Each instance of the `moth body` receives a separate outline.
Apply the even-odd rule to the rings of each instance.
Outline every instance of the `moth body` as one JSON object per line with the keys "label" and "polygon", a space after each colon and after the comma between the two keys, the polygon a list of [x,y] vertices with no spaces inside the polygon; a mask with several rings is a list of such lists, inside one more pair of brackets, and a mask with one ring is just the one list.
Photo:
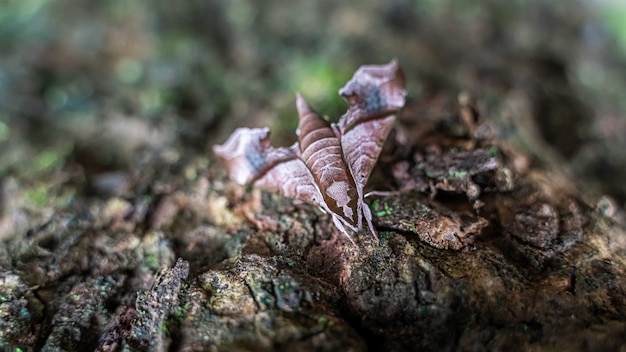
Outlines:
{"label": "moth body", "polygon": [[363,201],[364,187],[375,164],[381,149],[395,121],[395,114],[405,103],[404,74],[395,60],[386,65],[370,65],[359,68],[353,77],[339,92],[349,104],[348,111],[342,116],[337,124],[331,124],[312,109],[301,96],[297,95],[299,122],[297,131],[298,142],[290,148],[275,148],[270,145],[268,129],[255,129],[241,128],[236,130],[223,145],[216,145],[213,150],[227,169],[232,179],[241,184],[252,183],[256,186],[313,204],[330,214],[336,227],[354,243],[346,228],[358,233],[365,222],[373,236],[377,239],[369,206]]}

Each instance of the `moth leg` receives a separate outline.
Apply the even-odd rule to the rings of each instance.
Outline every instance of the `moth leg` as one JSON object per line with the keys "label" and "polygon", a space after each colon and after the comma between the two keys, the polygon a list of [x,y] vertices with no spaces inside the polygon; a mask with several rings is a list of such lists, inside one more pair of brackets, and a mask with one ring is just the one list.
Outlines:
{"label": "moth leg", "polygon": [[356,244],[343,225],[339,219],[339,218],[333,215],[332,218],[335,225],[340,231],[341,232],[349,239],[354,246],[356,246]]}
{"label": "moth leg", "polygon": [[372,216],[371,211],[368,205],[364,202],[363,203],[363,214],[369,228],[376,241],[378,241],[379,240],[376,232],[372,223]]}
{"label": "moth leg", "polygon": [[391,196],[400,195],[405,192],[399,190],[397,191],[373,191],[369,192],[364,195],[364,198],[366,198],[370,196],[385,196],[383,197]]}

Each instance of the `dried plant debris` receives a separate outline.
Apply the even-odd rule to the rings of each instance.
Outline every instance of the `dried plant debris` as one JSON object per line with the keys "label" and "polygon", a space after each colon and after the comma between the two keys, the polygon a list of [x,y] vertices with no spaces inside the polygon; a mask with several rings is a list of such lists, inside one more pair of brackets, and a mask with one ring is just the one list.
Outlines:
{"label": "dried plant debris", "polygon": [[241,128],[236,130],[224,144],[215,146],[213,150],[228,170],[232,179],[241,184],[252,183],[256,186],[316,205],[331,215],[334,223],[339,230],[352,240],[346,229],[358,232],[365,222],[372,234],[376,237],[370,209],[363,200],[365,186],[383,145],[394,123],[397,111],[405,104],[404,74],[395,60],[385,65],[372,65],[360,67],[349,82],[339,92],[349,105],[347,113],[342,116],[337,124],[331,124],[317,113],[298,94],[297,103],[299,117],[298,142],[289,148],[274,148],[269,143],[269,130],[265,128],[255,129]]}
{"label": "dried plant debris", "polygon": [[448,192],[466,195],[469,200],[477,200],[483,191],[509,191],[510,183],[498,181],[509,173],[498,157],[498,151],[496,147],[486,149],[480,148],[473,150],[458,150],[454,149],[446,151],[434,150],[418,151],[413,154],[413,166],[407,161],[398,162],[392,168],[394,175],[402,189],[417,189],[423,192],[429,192],[434,198],[438,191]]}

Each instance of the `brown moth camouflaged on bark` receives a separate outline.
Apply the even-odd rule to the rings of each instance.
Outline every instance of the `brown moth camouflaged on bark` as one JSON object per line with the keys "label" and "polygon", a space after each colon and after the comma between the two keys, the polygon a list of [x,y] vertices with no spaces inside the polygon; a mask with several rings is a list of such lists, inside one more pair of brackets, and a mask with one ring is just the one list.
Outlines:
{"label": "brown moth camouflaged on bark", "polygon": [[331,215],[335,226],[352,241],[345,227],[357,232],[363,228],[363,218],[372,234],[376,236],[369,207],[363,200],[364,187],[395,120],[397,112],[404,106],[406,93],[403,73],[396,60],[384,65],[368,65],[360,67],[349,82],[339,92],[349,105],[347,113],[342,116],[337,124],[331,124],[312,109],[301,96],[297,94],[297,104],[299,117],[298,142],[288,148],[275,148],[270,145],[269,137],[270,133],[268,128],[238,128],[224,144],[214,146],[214,152],[227,169],[231,178],[240,184],[252,183],[256,186],[316,205]]}

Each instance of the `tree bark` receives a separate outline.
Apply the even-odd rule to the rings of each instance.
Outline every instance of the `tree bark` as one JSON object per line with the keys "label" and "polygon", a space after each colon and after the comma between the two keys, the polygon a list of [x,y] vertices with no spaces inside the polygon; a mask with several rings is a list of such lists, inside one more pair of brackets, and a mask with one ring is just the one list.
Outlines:
{"label": "tree bark", "polygon": [[[484,119],[467,106],[448,109],[446,113],[426,120],[420,107],[409,106],[385,149],[369,188],[395,190],[387,195],[367,198],[381,241],[366,233],[355,235],[356,247],[335,229],[329,217],[310,206],[258,190],[242,188],[227,180],[217,164],[207,166],[190,159],[175,169],[195,169],[197,178],[160,179],[159,173],[138,173],[134,184],[124,196],[105,199],[85,199],[78,205],[60,209],[43,225],[4,242],[0,264],[0,345],[4,349],[118,351],[122,349],[188,351],[215,350],[390,350],[623,350],[626,346],[626,237],[623,213],[604,197],[593,204],[566,177],[530,166],[529,159],[494,137]],[[160,183],[169,183],[168,187],[148,187]]]}

